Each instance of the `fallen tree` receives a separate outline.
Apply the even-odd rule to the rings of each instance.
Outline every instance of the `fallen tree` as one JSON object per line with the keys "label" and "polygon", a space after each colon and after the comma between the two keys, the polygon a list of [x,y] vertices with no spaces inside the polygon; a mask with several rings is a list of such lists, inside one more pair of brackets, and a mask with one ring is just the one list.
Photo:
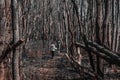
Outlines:
{"label": "fallen tree", "polygon": [[[119,62],[120,64],[120,56],[108,48],[102,46],[94,42],[90,41],[86,41],[85,44],[81,43],[77,43],[77,42],[73,45],[71,45],[71,47],[75,45],[76,47],[80,47],[84,49],[89,52],[90,50],[91,54],[97,55],[102,59],[109,63],[110,64],[114,64],[118,66],[120,66]],[[77,63],[79,62],[75,60],[74,57],[68,54],[65,54],[70,63],[73,67],[73,68],[77,70],[75,71],[79,73],[79,74],[83,72],[83,73],[97,79],[103,80],[102,79],[99,75],[100,74],[98,74],[92,69],[89,68],[91,67],[87,67],[80,65],[82,64]],[[73,50],[72,52],[72,48],[71,48],[69,53],[74,52]]]}
{"label": "fallen tree", "polygon": [[119,62],[120,64],[120,56],[111,50],[108,49],[96,43],[91,41],[87,41],[88,47],[89,45],[88,49],[87,49],[85,45],[80,43],[75,43],[75,45],[80,47],[86,50],[88,50],[89,49],[92,53],[99,56],[106,61],[111,64],[114,64],[120,66]]}
{"label": "fallen tree", "polygon": [[75,70],[75,72],[76,72],[82,76],[81,74],[84,74],[89,76],[93,79],[97,79],[97,78],[101,80],[103,79],[98,75],[97,75],[96,71],[95,73],[92,69],[89,68],[91,67],[87,67],[82,65],[77,62],[79,61],[77,61],[71,56],[67,54],[65,54],[66,58],[67,58],[71,65]]}
{"label": "fallen tree", "polygon": [[0,64],[3,60],[4,62],[4,60],[11,51],[22,44],[24,41],[25,40],[21,39],[19,40],[14,44],[8,43],[10,44],[6,46],[8,47],[3,50],[1,55],[0,56]]}

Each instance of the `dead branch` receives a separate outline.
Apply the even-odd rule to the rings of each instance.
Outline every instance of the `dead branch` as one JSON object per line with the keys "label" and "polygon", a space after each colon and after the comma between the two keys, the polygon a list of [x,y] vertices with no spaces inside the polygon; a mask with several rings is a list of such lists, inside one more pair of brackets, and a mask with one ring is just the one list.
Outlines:
{"label": "dead branch", "polygon": [[66,58],[68,59],[72,66],[73,65],[74,65],[74,69],[77,69],[77,72],[80,73],[81,73],[81,69],[86,75],[88,75],[95,78],[99,78],[101,80],[103,79],[92,70],[88,67],[83,66],[77,62],[74,58],[71,57],[67,54],[65,54]]}
{"label": "dead branch", "polygon": [[[94,54],[99,56],[99,57],[103,59],[109,63],[114,64],[120,66],[119,62],[120,63],[119,57],[120,58],[118,55],[107,49],[101,46],[94,42],[93,42],[92,44],[92,42],[89,42],[89,45],[91,44],[92,46],[89,46],[89,49],[90,50],[91,50],[93,54],[94,52]],[[84,44],[79,43],[75,43],[76,46],[79,46],[84,49],[87,50]],[[93,44],[94,43],[94,47]],[[96,48],[97,48],[97,49],[96,50]]]}
{"label": "dead branch", "polygon": [[6,49],[3,50],[1,55],[0,58],[0,63],[4,60],[11,51],[22,44],[24,41],[25,40],[22,39],[18,40],[15,44],[9,45],[8,45]]}
{"label": "dead branch", "polygon": [[88,41],[88,45],[90,45],[92,47],[96,48],[96,50],[108,56],[113,60],[118,61],[120,64],[120,56],[116,54],[116,53],[111,50],[109,50],[98,44],[94,42],[90,41]]}

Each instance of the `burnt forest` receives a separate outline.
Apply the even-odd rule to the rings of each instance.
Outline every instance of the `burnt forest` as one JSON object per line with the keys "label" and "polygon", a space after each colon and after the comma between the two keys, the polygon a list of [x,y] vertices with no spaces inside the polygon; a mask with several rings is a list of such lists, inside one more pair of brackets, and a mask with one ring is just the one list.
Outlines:
{"label": "burnt forest", "polygon": [[0,0],[0,80],[120,80],[120,0]]}

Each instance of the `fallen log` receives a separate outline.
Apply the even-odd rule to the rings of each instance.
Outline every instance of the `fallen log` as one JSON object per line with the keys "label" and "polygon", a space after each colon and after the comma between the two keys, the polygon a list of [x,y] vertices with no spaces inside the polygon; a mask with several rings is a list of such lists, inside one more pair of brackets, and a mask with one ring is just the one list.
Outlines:
{"label": "fallen log", "polygon": [[92,70],[88,67],[84,66],[83,66],[76,61],[73,57],[71,57],[67,54],[65,54],[66,58],[68,59],[71,64],[72,65],[76,65],[76,66],[72,68],[77,69],[77,71],[76,72],[80,74],[82,70],[84,73],[84,74],[88,75],[94,78],[99,78],[101,80],[103,79]]}
{"label": "fallen log", "polygon": [[[119,56],[116,55],[115,56],[117,56],[117,57],[115,60],[115,57],[114,56],[113,56],[114,57],[110,56],[113,54],[114,55],[114,54],[115,53],[107,53],[110,54],[110,55],[107,55],[104,53],[105,52],[97,49],[93,49],[97,47],[89,46],[89,50],[94,54],[100,56],[100,58],[104,59],[105,61],[111,64],[114,64],[120,66],[119,62],[120,64],[120,60],[118,59],[117,58],[119,58],[120,58]],[[86,50],[87,50],[87,49],[84,44],[79,43],[75,43],[75,45],[80,47]]]}
{"label": "fallen log", "polygon": [[[66,58],[68,59],[71,64],[75,64],[77,67],[80,67],[77,69],[82,68],[82,69],[86,69],[87,71],[89,71],[89,72],[93,72],[93,71],[91,71],[89,68],[81,65],[79,63],[68,55],[68,54],[65,54]],[[90,74],[91,76],[94,76],[94,74]],[[88,73],[89,74],[89,73]]]}
{"label": "fallen log", "polygon": [[96,50],[110,57],[111,59],[116,61],[120,63],[120,56],[111,50],[107,49],[100,45],[94,42],[90,41],[87,42],[89,46],[90,45],[92,47],[96,48]]}
{"label": "fallen log", "polygon": [[22,39],[18,40],[15,44],[9,45],[8,45],[6,49],[3,50],[1,55],[0,56],[0,63],[4,60],[11,51],[23,43],[24,41],[25,40]]}

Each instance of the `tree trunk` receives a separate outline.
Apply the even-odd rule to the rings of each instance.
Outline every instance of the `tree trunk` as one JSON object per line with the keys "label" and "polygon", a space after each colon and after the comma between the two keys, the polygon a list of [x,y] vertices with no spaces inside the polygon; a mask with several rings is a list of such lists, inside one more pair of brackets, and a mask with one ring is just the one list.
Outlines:
{"label": "tree trunk", "polygon": [[[11,11],[12,19],[12,23],[13,37],[13,43],[16,43],[19,39],[19,29],[18,16],[18,1],[16,0],[11,0]],[[12,63],[12,68],[13,76],[13,80],[20,80],[19,69],[19,48],[14,48],[13,52]]]}
{"label": "tree trunk", "polygon": [[66,50],[68,54],[68,19],[66,11],[67,1],[68,0],[65,0],[64,7],[65,10],[64,11],[65,22],[66,32]]}
{"label": "tree trunk", "polygon": [[[96,0],[96,2],[97,10],[96,8],[97,12],[96,25],[96,42],[101,45],[101,36],[102,22],[102,0]],[[101,61],[99,57],[99,56],[96,55],[97,61],[97,66],[96,64],[97,68],[96,66],[97,72],[101,77],[103,77],[103,75],[101,69],[102,65],[101,67]]]}

